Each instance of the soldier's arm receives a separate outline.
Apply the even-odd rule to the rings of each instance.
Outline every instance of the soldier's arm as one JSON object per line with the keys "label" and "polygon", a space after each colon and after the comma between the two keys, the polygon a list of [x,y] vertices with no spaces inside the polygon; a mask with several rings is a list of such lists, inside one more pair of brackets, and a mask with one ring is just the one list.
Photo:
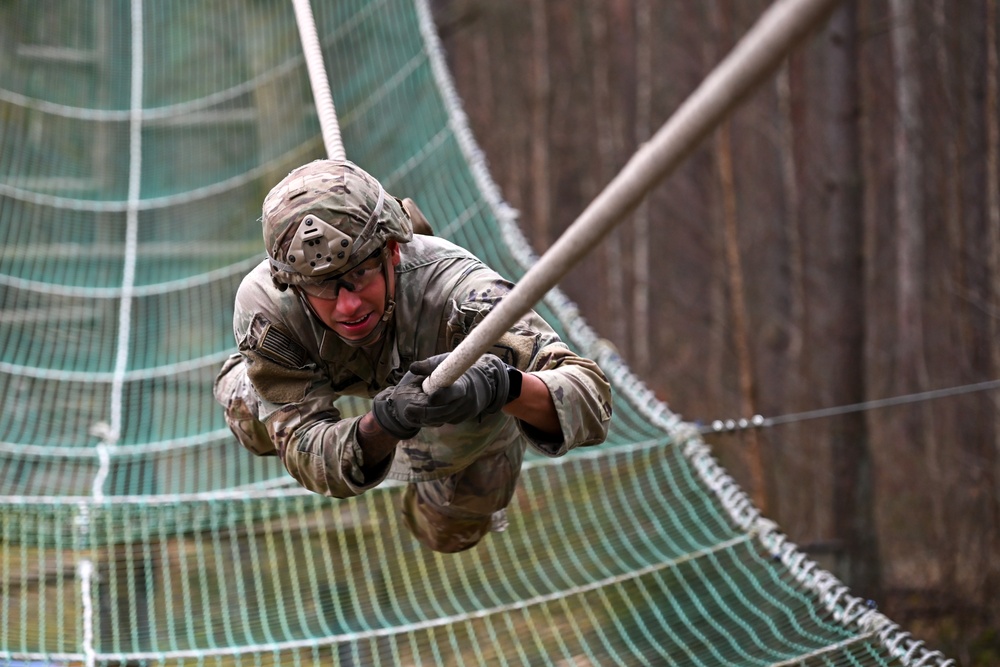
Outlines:
{"label": "soldier's arm", "polygon": [[542,383],[553,404],[563,438],[559,441],[544,438],[532,432],[530,428],[523,427],[536,450],[548,456],[560,456],[577,447],[600,444],[606,439],[612,414],[612,400],[610,383],[596,362],[573,352],[562,342],[553,342],[542,348],[532,361],[528,375]]}
{"label": "soldier's arm", "polygon": [[388,473],[397,441],[372,423],[371,412],[359,417],[343,418],[335,406],[338,395],[323,372],[310,360],[289,331],[259,311],[244,318],[249,322],[237,326],[237,341],[247,365],[247,375],[260,399],[260,418],[277,452],[289,474],[303,487],[318,494],[342,498],[357,495],[381,483]]}
{"label": "soldier's arm", "polygon": [[[598,444],[606,439],[612,412],[611,386],[597,362],[572,352],[542,317],[532,310],[526,313],[489,351],[522,372],[522,394],[504,407],[505,413],[518,419],[521,428],[535,449],[549,456],[559,456],[576,447]],[[445,328],[449,349],[454,349],[512,289],[513,285],[484,265],[479,270],[467,272],[454,294],[458,296]]]}
{"label": "soldier's arm", "polygon": [[562,432],[556,407],[548,388],[542,380],[529,373],[521,373],[521,391],[520,396],[510,402],[503,408],[503,412],[523,422],[532,426],[541,433],[562,440]]}
{"label": "soldier's arm", "polygon": [[364,453],[364,462],[359,468],[366,479],[377,477],[378,472],[385,468],[386,461],[394,452],[399,439],[386,431],[378,424],[372,412],[368,412],[359,419],[357,429],[357,440]]}

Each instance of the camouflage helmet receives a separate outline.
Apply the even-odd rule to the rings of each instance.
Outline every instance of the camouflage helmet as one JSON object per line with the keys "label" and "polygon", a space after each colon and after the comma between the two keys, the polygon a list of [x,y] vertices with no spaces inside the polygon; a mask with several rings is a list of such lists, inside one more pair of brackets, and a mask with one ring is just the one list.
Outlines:
{"label": "camouflage helmet", "polygon": [[385,192],[378,180],[350,161],[316,160],[293,170],[271,190],[264,200],[262,222],[265,247],[270,261],[272,278],[279,287],[323,281],[349,271],[381,249],[390,238],[404,244],[410,242],[413,233],[411,220],[399,201]]}

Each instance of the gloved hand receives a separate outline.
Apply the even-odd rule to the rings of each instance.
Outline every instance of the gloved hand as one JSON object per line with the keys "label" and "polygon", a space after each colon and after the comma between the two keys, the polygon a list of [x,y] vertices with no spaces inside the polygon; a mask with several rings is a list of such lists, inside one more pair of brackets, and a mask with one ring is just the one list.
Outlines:
{"label": "gloved hand", "polygon": [[400,439],[408,439],[413,437],[419,432],[421,425],[406,418],[404,411],[407,405],[417,397],[425,397],[421,384],[424,378],[415,374],[407,372],[396,386],[386,388],[373,398],[372,411],[376,421],[383,430]]}
{"label": "gloved hand", "polygon": [[[422,393],[413,397],[403,408],[403,416],[406,421],[424,426],[437,426],[445,423],[456,424],[498,412],[507,402],[510,388],[508,366],[497,356],[488,353],[483,355],[461,376],[451,386],[439,388],[430,394]],[[429,376],[447,356],[446,352],[412,364],[408,373],[421,378]]]}

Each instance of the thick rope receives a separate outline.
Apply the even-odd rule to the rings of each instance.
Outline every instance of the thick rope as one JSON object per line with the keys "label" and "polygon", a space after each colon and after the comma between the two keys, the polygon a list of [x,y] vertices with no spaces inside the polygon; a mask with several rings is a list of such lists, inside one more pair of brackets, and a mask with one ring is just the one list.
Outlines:
{"label": "thick rope", "polygon": [[318,37],[314,18],[309,0],[293,0],[294,9],[315,103],[317,110],[326,152],[330,159],[339,160],[346,160],[346,153],[341,138],[339,124],[323,60],[322,51]]}
{"label": "thick rope", "polygon": [[430,392],[453,383],[526,312],[530,309],[617,224],[624,220],[654,186],[672,172],[750,91],[777,67],[790,50],[811,30],[824,20],[839,0],[779,0],[761,16],[756,24],[657,133],[641,147],[621,171],[534,266],[529,269],[514,288],[424,382],[423,389]]}

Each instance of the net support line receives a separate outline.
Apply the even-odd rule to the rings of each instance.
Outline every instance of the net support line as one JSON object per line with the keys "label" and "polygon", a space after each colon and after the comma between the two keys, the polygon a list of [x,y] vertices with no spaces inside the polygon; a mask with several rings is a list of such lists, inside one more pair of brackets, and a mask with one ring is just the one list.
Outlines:
{"label": "net support line", "polygon": [[804,36],[823,21],[840,0],[777,0],[734,48],[651,139],[640,148],[619,173],[507,295],[425,381],[423,387],[428,393],[453,383],[526,312],[638,205],[645,195],[680,164],[696,147],[781,61]]}
{"label": "net support line", "polygon": [[[102,438],[95,449],[98,460],[98,469],[92,484],[91,502],[96,505],[104,500],[104,486],[110,470],[109,450],[117,444],[121,436],[123,417],[123,396],[130,353],[132,306],[138,244],[139,203],[141,196],[142,169],[143,85],[144,72],[143,61],[144,44],[142,0],[130,0],[131,34],[131,70],[129,144],[129,172],[127,196],[125,253],[123,259],[121,299],[119,309],[117,347],[110,396],[110,409],[109,424],[94,424],[90,431]],[[80,585],[83,631],[82,644],[86,667],[93,667],[97,661],[93,643],[94,611],[92,584],[93,562],[87,557],[78,562],[77,573]],[[81,547],[86,547],[89,541],[90,509],[85,503],[80,505],[77,518],[77,529]]]}
{"label": "net support line", "polygon": [[[121,298],[119,310],[116,356],[112,382],[110,423],[104,438],[105,444],[115,445],[121,437],[124,386],[128,369],[130,350],[132,307],[138,244],[138,232],[139,202],[141,195],[142,161],[143,53],[143,15],[142,0],[132,0],[131,7],[132,48],[131,59],[132,63],[130,100],[131,116],[129,130],[129,174],[127,198],[125,254],[123,264]],[[101,491],[95,488],[95,499],[100,501]]]}
{"label": "net support line", "polygon": [[78,563],[77,574],[80,580],[82,600],[83,649],[86,667],[92,667],[96,661],[96,653],[94,646],[93,604],[92,593],[93,565],[88,558]]}
{"label": "net support line", "polygon": [[709,425],[698,427],[701,434],[717,433],[729,433],[752,428],[762,428],[815,419],[840,416],[846,414],[904,405],[978,392],[1000,390],[1000,379],[981,382],[871,400],[861,402],[770,417],[765,417],[759,414],[749,418],[715,420]]}
{"label": "net support line", "polygon": [[341,160],[346,159],[346,153],[341,138],[338,120],[323,60],[322,51],[317,32],[314,17],[309,0],[293,0],[296,19],[317,111],[326,152],[330,159]]}

